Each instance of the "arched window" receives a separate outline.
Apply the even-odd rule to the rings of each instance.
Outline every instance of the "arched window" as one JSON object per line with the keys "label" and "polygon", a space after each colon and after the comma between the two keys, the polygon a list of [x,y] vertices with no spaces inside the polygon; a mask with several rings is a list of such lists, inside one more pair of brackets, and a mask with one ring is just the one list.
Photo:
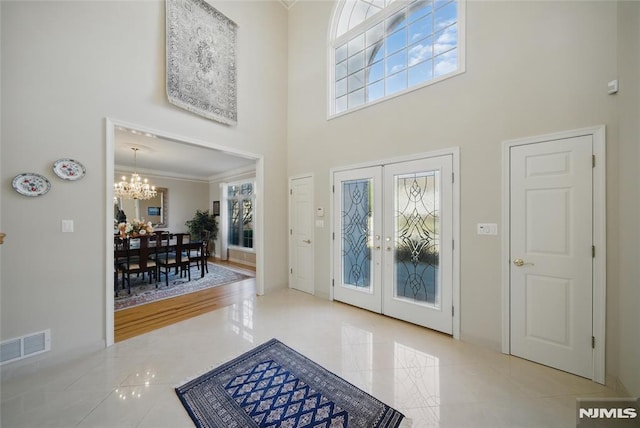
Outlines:
{"label": "arched window", "polygon": [[329,116],[335,116],[436,82],[460,73],[464,72],[464,0],[339,0],[335,6],[329,34],[330,82]]}

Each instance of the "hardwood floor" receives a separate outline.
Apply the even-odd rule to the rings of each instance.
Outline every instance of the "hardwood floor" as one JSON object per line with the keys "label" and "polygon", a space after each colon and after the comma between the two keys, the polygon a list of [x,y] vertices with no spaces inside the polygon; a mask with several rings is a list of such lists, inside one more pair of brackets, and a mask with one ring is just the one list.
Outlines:
{"label": "hardwood floor", "polygon": [[[230,305],[240,300],[255,294],[255,278],[250,278],[241,281],[207,289],[201,291],[118,311],[114,312],[114,340],[118,342],[169,325],[185,320],[216,309]],[[227,262],[216,261],[217,264],[230,267],[239,267],[250,272],[255,272],[255,268]]]}

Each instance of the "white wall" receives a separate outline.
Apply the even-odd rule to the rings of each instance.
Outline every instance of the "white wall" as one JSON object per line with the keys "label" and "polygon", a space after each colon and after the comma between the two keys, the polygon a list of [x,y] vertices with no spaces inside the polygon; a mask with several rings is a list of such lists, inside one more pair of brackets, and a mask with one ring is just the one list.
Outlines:
{"label": "white wall", "polygon": [[[105,117],[108,117],[264,156],[265,176],[265,237],[271,250],[265,256],[264,278],[267,291],[287,285],[286,261],[277,255],[286,253],[286,95],[287,13],[279,2],[249,1],[212,2],[214,6],[238,24],[238,126],[225,126],[170,105],[165,94],[165,24],[164,1],[11,2],[1,1],[2,101],[2,229],[8,236],[2,250],[0,335],[2,340],[48,328],[52,330],[52,352],[3,367],[3,376],[104,346],[105,332],[106,247],[105,232],[107,206],[106,189],[113,185],[106,182],[106,156]],[[11,189],[11,179],[21,172],[36,172],[50,177],[53,187],[47,195],[36,198],[21,197]],[[74,183],[57,179],[51,171],[52,162],[64,156],[80,160],[88,168],[86,177]],[[61,234],[60,220],[74,219],[75,233]]]}
{"label": "white wall", "polygon": [[[462,75],[332,120],[326,121],[326,39],[333,2],[298,1],[289,13],[289,124],[288,171],[290,176],[305,173],[314,173],[316,206],[330,207],[329,170],[334,167],[458,146],[461,150],[461,339],[500,349],[501,319],[500,237],[475,235],[476,224],[482,222],[501,223],[501,143],[506,140],[603,124],[607,126],[609,190],[614,190],[617,183],[617,107],[615,97],[607,95],[607,82],[617,77],[617,3],[610,2],[467,1],[467,71]],[[611,329],[617,329],[616,303],[620,294],[614,268],[610,270],[608,289],[609,304],[608,374],[617,374],[619,344]],[[329,296],[329,259],[330,229],[316,229],[316,295]],[[614,267],[618,253],[615,235],[618,206],[617,192],[610,191],[608,209],[610,234],[608,245],[609,265]]]}
{"label": "white wall", "polygon": [[[209,184],[206,182],[200,182],[189,180],[155,176],[148,174],[141,174],[144,178],[148,178],[151,184],[157,187],[167,188],[167,226],[162,228],[168,230],[173,233],[184,232],[188,232],[185,222],[191,219],[197,210],[211,210],[209,199]],[[115,170],[115,178],[118,179],[123,175],[129,177],[130,173]],[[128,219],[132,219],[134,215],[133,210],[131,213],[125,210]],[[145,219],[146,213],[141,211],[140,215],[142,219]]]}
{"label": "white wall", "polygon": [[619,133],[620,145],[618,161],[619,193],[619,234],[619,261],[611,267],[619,269],[620,294],[618,302],[620,351],[619,358],[619,376],[623,384],[632,396],[640,396],[640,309],[640,237],[640,119],[640,83],[637,79],[640,75],[640,2],[627,1],[620,2],[618,11],[619,25],[618,35],[620,92],[617,96],[619,103]]}

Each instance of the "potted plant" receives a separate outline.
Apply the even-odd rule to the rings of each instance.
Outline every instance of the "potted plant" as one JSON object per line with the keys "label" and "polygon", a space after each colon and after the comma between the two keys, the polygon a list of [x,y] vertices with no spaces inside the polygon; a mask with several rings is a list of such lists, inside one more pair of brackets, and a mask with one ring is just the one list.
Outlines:
{"label": "potted plant", "polygon": [[217,236],[218,228],[217,222],[215,216],[207,210],[201,211],[202,210],[197,210],[192,219],[185,222],[185,224],[188,228],[192,240],[201,238],[208,239],[207,246],[207,251],[209,254],[213,240],[215,240]]}

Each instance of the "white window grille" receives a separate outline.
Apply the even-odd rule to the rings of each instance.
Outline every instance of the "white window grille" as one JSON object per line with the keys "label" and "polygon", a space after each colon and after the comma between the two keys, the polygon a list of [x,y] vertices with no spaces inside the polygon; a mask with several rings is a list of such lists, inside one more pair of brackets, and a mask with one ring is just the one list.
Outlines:
{"label": "white window grille", "polygon": [[255,194],[254,190],[255,186],[253,181],[249,181],[235,184],[229,184],[227,188],[228,226],[228,245],[231,246],[253,249],[254,221],[254,208]]}
{"label": "white window grille", "polygon": [[329,116],[336,116],[425,86],[464,72],[464,0],[412,0],[408,1],[380,0],[344,0],[336,4],[332,21],[329,48],[330,77]]}

